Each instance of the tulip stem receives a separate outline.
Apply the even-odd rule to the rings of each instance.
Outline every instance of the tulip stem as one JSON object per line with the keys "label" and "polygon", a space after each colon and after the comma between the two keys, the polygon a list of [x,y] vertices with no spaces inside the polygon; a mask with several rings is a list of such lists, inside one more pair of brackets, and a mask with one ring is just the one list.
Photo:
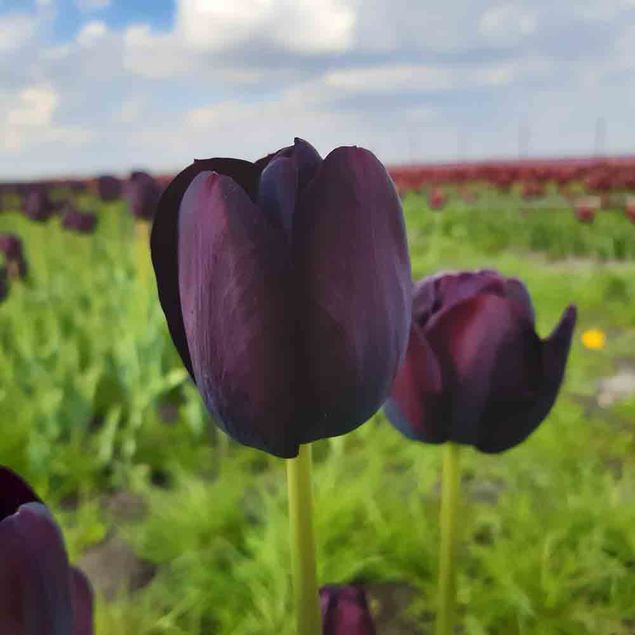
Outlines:
{"label": "tulip stem", "polygon": [[439,590],[436,635],[452,635],[456,619],[456,558],[457,536],[457,511],[460,493],[460,447],[458,443],[446,442],[444,449],[440,519]]}
{"label": "tulip stem", "polygon": [[136,263],[138,275],[143,288],[147,283],[150,268],[149,245],[149,236],[150,226],[148,222],[144,220],[135,220]]}
{"label": "tulip stem", "polygon": [[321,635],[322,631],[316,568],[315,546],[312,517],[311,460],[311,445],[300,445],[298,457],[287,460],[287,466],[292,574],[298,635]]}

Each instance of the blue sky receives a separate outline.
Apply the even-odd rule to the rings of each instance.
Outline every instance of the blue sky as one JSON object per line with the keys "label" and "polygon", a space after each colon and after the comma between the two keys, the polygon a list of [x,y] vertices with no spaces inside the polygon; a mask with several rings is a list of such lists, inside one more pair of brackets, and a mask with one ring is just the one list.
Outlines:
{"label": "blue sky", "polygon": [[593,153],[597,119],[606,121],[605,153],[635,153],[635,129],[632,112],[635,101],[635,0],[446,0],[442,3],[415,0],[0,0],[0,179],[105,172],[124,173],[132,168],[176,171],[196,157],[233,156],[255,159],[301,135],[325,153],[336,145],[353,144],[369,147],[385,162],[469,159],[518,155],[518,126],[529,126],[528,155],[541,156]]}

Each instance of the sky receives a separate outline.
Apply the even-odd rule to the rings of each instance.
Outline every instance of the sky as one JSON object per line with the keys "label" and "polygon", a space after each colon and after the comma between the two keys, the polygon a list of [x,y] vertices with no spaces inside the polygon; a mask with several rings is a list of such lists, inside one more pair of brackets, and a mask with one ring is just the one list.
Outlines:
{"label": "sky", "polygon": [[432,2],[427,0],[0,0],[0,179],[127,172],[133,168],[167,172],[183,169],[194,158],[230,156],[252,160],[291,143],[296,135],[311,141],[323,155],[340,144],[368,147],[386,164],[508,157],[635,153],[635,0],[448,0]]}

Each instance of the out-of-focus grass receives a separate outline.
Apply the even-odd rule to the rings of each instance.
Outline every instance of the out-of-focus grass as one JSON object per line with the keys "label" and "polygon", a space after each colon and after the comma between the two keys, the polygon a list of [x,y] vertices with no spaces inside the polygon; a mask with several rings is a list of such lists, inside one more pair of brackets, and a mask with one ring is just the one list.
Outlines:
{"label": "out-of-focus grass", "polygon": [[[31,268],[31,281],[14,287],[0,309],[0,412],[4,426],[0,444],[0,461],[22,472],[51,504],[63,524],[72,560],[115,529],[132,545],[138,555],[158,565],[158,573],[146,588],[112,602],[97,602],[98,635],[197,635],[291,635],[284,462],[236,445],[214,431],[170,343],[151,275],[143,284],[136,272],[135,231],[120,205],[102,205],[99,232],[90,238],[62,233],[55,221],[39,226],[10,213],[0,217],[0,228],[23,235]],[[540,335],[547,335],[569,301],[579,306],[579,323],[563,393],[549,418],[524,445],[497,457],[465,450],[459,592],[465,634],[474,635],[626,635],[635,631],[635,398],[606,409],[591,406],[598,379],[614,373],[617,360],[635,360],[635,228],[615,212],[601,213],[593,226],[579,225],[568,212],[533,211],[524,218],[517,209],[470,210],[458,202],[441,212],[429,213],[421,197],[409,196],[405,204],[414,277],[449,268],[493,267],[526,280],[535,302]],[[404,582],[418,591],[411,610],[425,634],[431,631],[436,579],[439,448],[408,442],[389,426],[380,413],[353,434],[315,444],[316,518],[321,582]],[[150,511],[139,520],[115,524],[103,501],[119,487],[144,496]],[[583,349],[578,335],[589,326],[607,331],[607,347],[599,352]],[[164,421],[160,413],[169,405],[176,413],[173,421]],[[596,260],[618,257],[622,262]]]}

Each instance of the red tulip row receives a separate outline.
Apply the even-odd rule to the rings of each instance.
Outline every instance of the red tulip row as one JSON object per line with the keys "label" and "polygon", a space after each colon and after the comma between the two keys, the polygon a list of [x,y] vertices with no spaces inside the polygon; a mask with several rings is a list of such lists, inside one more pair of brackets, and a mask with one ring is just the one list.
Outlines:
{"label": "red tulip row", "polygon": [[635,157],[618,157],[616,158],[594,158],[482,161],[484,162],[394,166],[388,170],[398,189],[402,193],[423,188],[427,186],[437,186],[443,184],[463,184],[469,182],[480,182],[487,183],[502,190],[508,190],[513,184],[522,184],[524,197],[542,196],[545,184],[552,182],[562,187],[574,182],[582,183],[588,192],[597,193],[619,190],[635,190]]}

